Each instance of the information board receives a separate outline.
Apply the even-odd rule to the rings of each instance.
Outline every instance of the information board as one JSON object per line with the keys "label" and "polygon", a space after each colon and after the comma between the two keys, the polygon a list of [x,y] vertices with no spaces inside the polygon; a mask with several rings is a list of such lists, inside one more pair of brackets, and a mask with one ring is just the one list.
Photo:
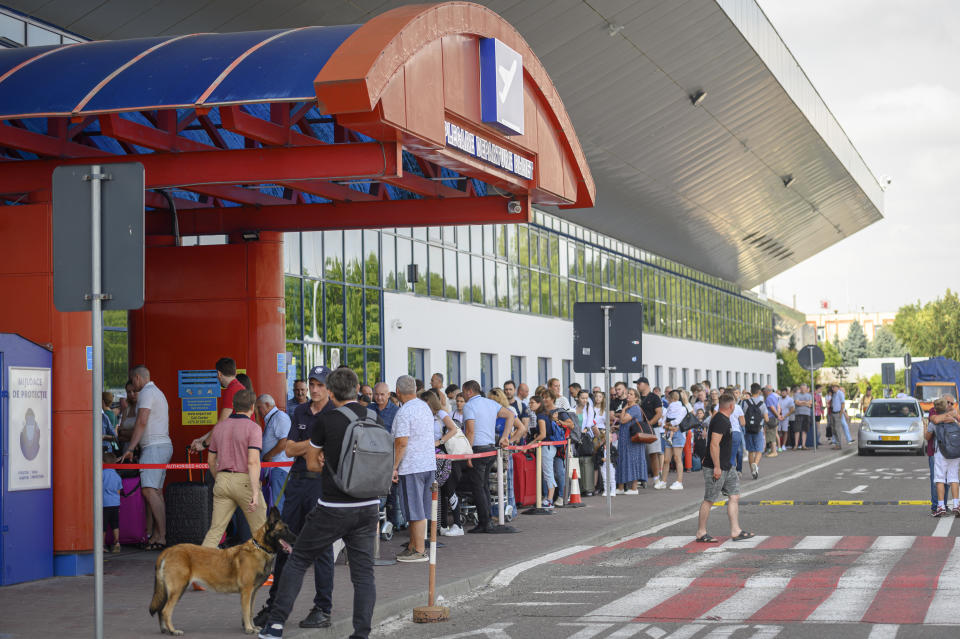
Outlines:
{"label": "information board", "polygon": [[217,399],[221,393],[220,382],[215,369],[209,370],[178,370],[178,395],[181,400],[181,423],[186,426],[204,426],[216,424],[217,420]]}
{"label": "information board", "polygon": [[8,368],[9,381],[8,448],[8,491],[18,491],[51,488],[51,368],[15,367]]}

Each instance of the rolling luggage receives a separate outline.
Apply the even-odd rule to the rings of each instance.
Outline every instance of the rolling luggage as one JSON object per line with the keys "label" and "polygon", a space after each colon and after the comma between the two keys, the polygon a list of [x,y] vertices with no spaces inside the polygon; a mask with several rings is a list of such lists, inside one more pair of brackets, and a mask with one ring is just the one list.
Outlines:
{"label": "rolling luggage", "polygon": [[[199,483],[192,480],[192,469],[188,474],[189,480],[185,482],[178,482],[167,485],[165,494],[167,546],[183,543],[201,544],[211,524],[213,503],[213,488],[204,482],[205,472],[201,471]],[[187,448],[187,462],[191,461],[191,453]]]}
{"label": "rolling luggage", "polygon": [[147,538],[146,525],[146,506],[141,494],[139,477],[122,478],[122,490],[120,494],[119,521],[120,543],[126,545],[136,545],[146,542]]}
{"label": "rolling luggage", "polygon": [[581,493],[592,493],[596,491],[595,480],[595,462],[593,456],[582,456],[577,458],[579,463],[579,485]]}
{"label": "rolling luggage", "polygon": [[515,500],[518,506],[531,506],[536,505],[536,457],[523,452],[513,453],[514,479],[514,492]]}

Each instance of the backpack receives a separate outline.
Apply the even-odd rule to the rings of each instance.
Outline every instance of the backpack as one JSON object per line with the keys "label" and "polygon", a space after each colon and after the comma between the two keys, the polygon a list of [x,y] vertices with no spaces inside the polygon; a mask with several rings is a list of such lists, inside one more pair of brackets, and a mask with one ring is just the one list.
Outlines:
{"label": "backpack", "polygon": [[744,405],[745,431],[751,434],[756,434],[761,432],[763,428],[763,412],[760,405],[751,400],[744,400]]}
{"label": "backpack", "polygon": [[960,425],[953,422],[936,424],[935,432],[937,443],[937,447],[941,454],[946,459],[955,459],[960,458]]}
{"label": "backpack", "polygon": [[387,495],[391,489],[394,458],[394,438],[382,425],[377,423],[375,415],[368,410],[365,418],[360,417],[346,405],[336,409],[342,414],[347,417],[349,421],[344,434],[338,468],[332,474],[334,482],[341,491],[352,497],[360,499],[371,499]]}
{"label": "backpack", "polygon": [[693,412],[688,411],[681,422],[678,427],[680,432],[686,432],[694,428],[698,427],[700,423]]}
{"label": "backpack", "polygon": [[564,441],[566,438],[566,431],[565,427],[552,418],[547,426],[547,437],[549,441]]}

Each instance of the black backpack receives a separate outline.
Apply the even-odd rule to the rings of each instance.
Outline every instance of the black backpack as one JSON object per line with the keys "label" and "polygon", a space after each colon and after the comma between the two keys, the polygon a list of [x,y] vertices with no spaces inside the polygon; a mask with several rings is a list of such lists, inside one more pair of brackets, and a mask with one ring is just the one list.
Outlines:
{"label": "black backpack", "polygon": [[761,432],[763,428],[763,412],[759,404],[755,403],[752,399],[744,400],[745,431],[751,434],[756,434]]}
{"label": "black backpack", "polygon": [[703,428],[698,428],[694,431],[693,448],[693,454],[701,459],[701,460],[705,458],[707,453],[707,443]]}
{"label": "black backpack", "polygon": [[935,425],[935,433],[938,450],[945,459],[955,459],[960,458],[960,425],[953,422],[948,422]]}

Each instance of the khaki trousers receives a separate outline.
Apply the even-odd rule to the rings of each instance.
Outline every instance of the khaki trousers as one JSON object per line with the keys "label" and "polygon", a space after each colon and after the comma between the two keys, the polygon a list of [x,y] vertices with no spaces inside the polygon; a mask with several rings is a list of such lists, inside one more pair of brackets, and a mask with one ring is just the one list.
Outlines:
{"label": "khaki trousers", "polygon": [[[246,519],[253,534],[266,522],[266,505],[261,491],[259,496],[257,508],[254,512],[248,512],[247,507],[252,495],[249,475],[245,473],[221,472],[217,473],[213,491],[213,509],[211,525],[202,543],[204,547],[216,548],[220,541],[235,511],[239,506]],[[260,486],[255,488],[260,493]]]}

